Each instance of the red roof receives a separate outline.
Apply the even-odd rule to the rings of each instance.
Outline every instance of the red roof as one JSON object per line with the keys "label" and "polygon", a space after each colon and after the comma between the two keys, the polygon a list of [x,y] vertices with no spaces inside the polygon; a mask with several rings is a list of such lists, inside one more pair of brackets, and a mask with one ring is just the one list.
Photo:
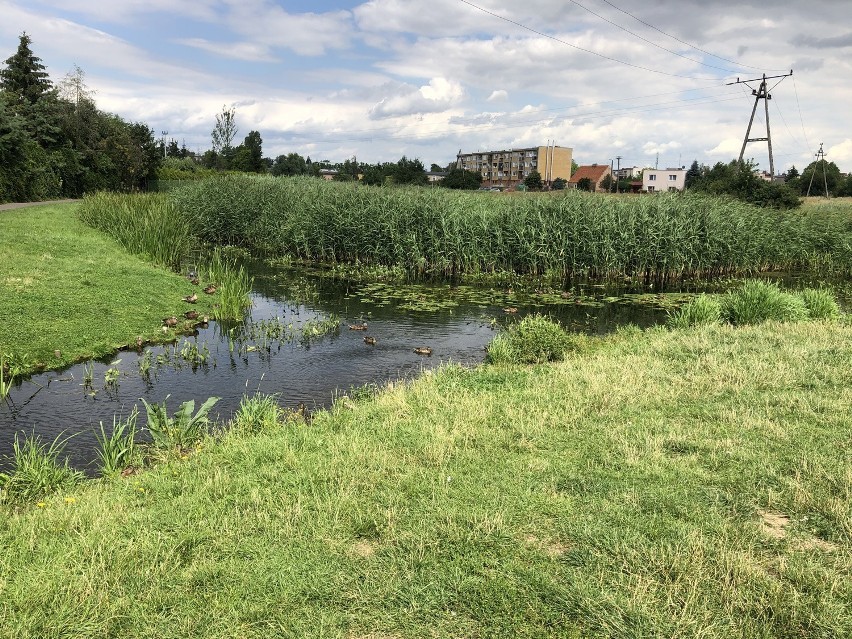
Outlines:
{"label": "red roof", "polygon": [[575,183],[584,178],[589,178],[593,184],[597,184],[603,179],[605,175],[610,173],[610,165],[588,165],[578,167],[577,171],[571,176],[570,183]]}

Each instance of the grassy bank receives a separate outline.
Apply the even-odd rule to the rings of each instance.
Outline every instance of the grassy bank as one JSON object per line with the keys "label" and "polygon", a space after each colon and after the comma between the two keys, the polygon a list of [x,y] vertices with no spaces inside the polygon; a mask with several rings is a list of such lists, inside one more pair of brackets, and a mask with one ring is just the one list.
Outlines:
{"label": "grassy bank", "polygon": [[222,179],[192,183],[171,193],[178,210],[192,221],[195,234],[214,244],[234,244],[318,262],[393,266],[402,265],[412,271],[443,275],[503,271],[571,277],[635,277],[662,280],[673,277],[805,268],[818,268],[844,273],[852,272],[852,207],[810,207],[806,212],[760,209],[735,201],[688,194],[665,194],[643,197],[610,197],[573,191],[560,194],[515,194],[511,196],[457,192],[436,188],[377,188],[328,182],[307,178],[279,179],[270,177],[232,176]]}
{"label": "grassy bank", "polygon": [[12,637],[460,637],[836,637],[852,635],[852,484],[848,408],[852,403],[852,327],[839,323],[807,323],[736,328],[715,326],[683,331],[623,331],[602,341],[581,341],[563,363],[528,367],[447,368],[356,403],[345,399],[311,423],[210,440],[200,450],[127,479],[96,482],[0,516],[0,635]]}
{"label": "grassy bank", "polygon": [[60,204],[0,212],[0,353],[9,355],[26,369],[58,368],[67,363],[108,354],[121,346],[135,343],[137,336],[148,339],[164,339],[161,329],[163,317],[179,314],[190,307],[180,299],[198,289],[190,285],[186,279],[130,255],[117,243],[78,221],[75,214],[78,204]]}

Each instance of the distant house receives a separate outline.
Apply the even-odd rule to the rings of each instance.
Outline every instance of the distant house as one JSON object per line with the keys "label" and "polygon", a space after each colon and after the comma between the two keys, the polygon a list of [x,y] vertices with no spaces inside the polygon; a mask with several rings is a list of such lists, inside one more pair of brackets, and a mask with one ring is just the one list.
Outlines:
{"label": "distant house", "polygon": [[334,180],[339,173],[338,171],[331,169],[322,169],[319,171],[319,175],[322,179],[330,181]]}
{"label": "distant house", "polygon": [[637,166],[633,166],[631,167],[622,167],[616,170],[614,173],[615,178],[619,180],[629,180],[637,176],[641,173],[641,169]]}
{"label": "distant house", "polygon": [[683,191],[685,187],[686,171],[684,168],[669,168],[665,169],[645,169],[643,173],[642,188],[642,192],[650,192]]}
{"label": "distant house", "polygon": [[430,171],[425,173],[429,184],[434,184],[439,182],[443,180],[448,174],[447,172],[432,172]]}
{"label": "distant house", "polygon": [[609,164],[603,165],[594,164],[588,165],[580,166],[568,182],[569,188],[577,188],[578,183],[584,178],[588,178],[592,186],[591,191],[596,192],[606,190],[601,187],[601,183],[607,176],[611,176],[611,168]]}

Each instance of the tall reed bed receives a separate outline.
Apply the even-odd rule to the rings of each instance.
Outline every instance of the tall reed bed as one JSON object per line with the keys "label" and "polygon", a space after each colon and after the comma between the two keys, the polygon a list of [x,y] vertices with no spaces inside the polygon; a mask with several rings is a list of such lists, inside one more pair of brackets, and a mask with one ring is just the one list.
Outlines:
{"label": "tall reed bed", "polygon": [[571,191],[558,194],[520,194],[509,196],[417,188],[382,188],[326,182],[309,178],[277,178],[254,176],[230,176],[223,179],[188,184],[172,194],[176,205],[202,239],[217,244],[233,244],[319,262],[406,266],[409,270],[445,275],[505,270],[523,273],[598,277],[635,276],[658,280],[683,276],[754,272],[759,270],[821,267],[852,272],[852,212],[842,209],[783,212],[760,209],[735,201],[686,193],[620,198]]}
{"label": "tall reed bed", "polygon": [[220,295],[219,303],[214,312],[215,318],[221,320],[239,320],[243,317],[245,309],[251,306],[250,294],[253,284],[253,278],[250,278],[245,268],[234,259],[228,258],[218,247],[214,249],[206,268],[207,279],[215,284]]}
{"label": "tall reed bed", "polygon": [[78,215],[83,222],[111,236],[132,253],[145,256],[155,263],[170,268],[177,269],[191,245],[191,229],[167,195],[163,194],[122,194],[101,192],[85,197],[79,209]]}

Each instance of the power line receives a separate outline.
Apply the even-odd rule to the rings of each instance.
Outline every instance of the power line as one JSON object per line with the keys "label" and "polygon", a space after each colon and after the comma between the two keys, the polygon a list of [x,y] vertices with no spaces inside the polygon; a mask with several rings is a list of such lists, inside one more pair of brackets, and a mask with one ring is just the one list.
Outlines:
{"label": "power line", "polygon": [[487,14],[541,36],[573,48],[602,58],[607,60],[645,71],[662,75],[692,80],[707,80],[711,78],[703,77],[689,76],[670,73],[631,63],[584,48],[543,32],[537,30],[523,24],[490,11],[473,3],[468,0],[459,0],[459,1]]}
{"label": "power line", "polygon": [[729,73],[736,73],[736,70],[720,67],[703,62],[669,49],[636,33],[597,13],[575,0],[569,0],[570,2],[598,18],[627,33],[645,42],[666,52],[697,64]]}
{"label": "power line", "polygon": [[[740,67],[763,71],[764,69],[741,63],[728,59],[710,52],[668,33],[632,14],[625,10],[618,7],[608,0],[603,0],[606,4],[646,26],[689,47],[718,59]],[[779,71],[783,69],[767,69],[771,71]]]}

